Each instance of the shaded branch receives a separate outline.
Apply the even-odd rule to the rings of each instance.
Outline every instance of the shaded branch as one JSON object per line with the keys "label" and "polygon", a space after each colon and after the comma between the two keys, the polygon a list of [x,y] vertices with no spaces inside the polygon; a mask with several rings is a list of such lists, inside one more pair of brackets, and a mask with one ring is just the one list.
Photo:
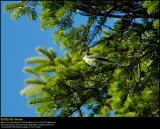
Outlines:
{"label": "shaded branch", "polygon": [[80,117],[84,117],[83,116],[81,109],[79,109]]}

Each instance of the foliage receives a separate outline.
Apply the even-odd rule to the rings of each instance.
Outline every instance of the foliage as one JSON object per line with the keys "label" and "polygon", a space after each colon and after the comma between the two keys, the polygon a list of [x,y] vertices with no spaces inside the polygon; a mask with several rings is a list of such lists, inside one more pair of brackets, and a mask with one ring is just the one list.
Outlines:
{"label": "foliage", "polygon": [[[109,116],[110,112],[114,111],[116,116],[124,117],[147,116],[159,116],[159,89],[158,85],[159,81],[159,50],[159,1],[146,1],[142,2],[132,1],[123,1],[119,2],[115,1],[64,1],[43,1],[37,2],[25,1],[21,1],[14,4],[6,5],[5,9],[10,12],[13,18],[18,18],[23,15],[33,15],[32,20],[36,19],[36,13],[35,8],[37,5],[41,6],[40,19],[41,17],[41,29],[46,30],[56,27],[54,43],[59,43],[62,49],[67,49],[67,52],[64,57],[57,57],[57,56],[53,49],[46,50],[42,48],[35,49],[41,54],[41,57],[33,57],[26,60],[26,62],[32,65],[24,67],[24,71],[33,75],[33,77],[26,80],[27,87],[22,90],[21,94],[28,97],[30,105],[34,105],[39,116],[73,116],[74,113],[77,116],[100,116],[104,117]],[[88,51],[92,54],[108,58],[117,62],[122,65],[118,66],[101,63],[96,67],[90,67],[81,59],[80,54],[84,51]],[[87,17],[87,21],[83,24],[79,26],[74,25],[76,14]],[[109,18],[115,19],[112,27],[108,25]],[[16,11],[20,8],[21,11]]]}
{"label": "foliage", "polygon": [[[149,14],[154,14],[159,13],[159,1],[144,1],[143,5],[146,9],[147,8],[148,15]],[[153,21],[153,24],[154,28],[158,28],[159,26],[159,19],[155,19],[157,20]]]}

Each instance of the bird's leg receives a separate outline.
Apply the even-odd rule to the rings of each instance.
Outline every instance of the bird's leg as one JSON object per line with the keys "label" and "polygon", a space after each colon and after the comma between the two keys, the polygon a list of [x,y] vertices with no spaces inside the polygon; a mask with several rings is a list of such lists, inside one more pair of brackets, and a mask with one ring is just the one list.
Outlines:
{"label": "bird's leg", "polygon": [[102,66],[103,65],[99,64],[100,71],[99,75],[103,76],[102,75]]}
{"label": "bird's leg", "polygon": [[102,66],[100,66],[100,72],[102,75]]}

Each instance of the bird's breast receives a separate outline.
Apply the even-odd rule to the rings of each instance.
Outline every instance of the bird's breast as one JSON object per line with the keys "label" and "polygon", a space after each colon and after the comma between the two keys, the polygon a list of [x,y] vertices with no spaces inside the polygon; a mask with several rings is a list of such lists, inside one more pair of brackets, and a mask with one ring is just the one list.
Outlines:
{"label": "bird's breast", "polygon": [[91,66],[94,66],[95,64],[95,59],[91,59],[84,56],[83,58],[85,62]]}

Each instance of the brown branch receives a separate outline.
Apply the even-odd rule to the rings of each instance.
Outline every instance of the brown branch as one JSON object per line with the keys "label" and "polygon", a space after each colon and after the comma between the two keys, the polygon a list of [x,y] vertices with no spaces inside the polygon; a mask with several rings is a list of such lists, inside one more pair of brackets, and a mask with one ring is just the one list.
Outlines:
{"label": "brown branch", "polygon": [[156,16],[148,15],[149,14],[141,15],[130,15],[130,17],[127,15],[122,15],[110,14],[107,12],[108,13],[96,12],[86,12],[86,14],[84,10],[83,13],[83,15],[88,16],[103,16],[111,18],[134,18],[132,19],[139,18],[151,18],[160,19],[160,17],[155,15]]}
{"label": "brown branch", "polygon": [[105,41],[109,40],[113,37],[111,36],[109,37],[107,37],[102,40],[99,41],[94,43],[91,47],[90,45],[89,48],[91,48],[99,44],[104,42]]}
{"label": "brown branch", "polygon": [[[128,18],[128,15],[126,14],[132,13],[132,18],[153,18],[160,19],[160,16],[158,15],[152,16],[154,15],[149,15],[146,11],[145,9],[141,9],[140,11],[140,8],[143,8],[141,3],[135,6],[133,4],[126,7],[132,10],[130,12],[126,12],[126,9],[122,8],[124,7],[123,2],[119,2],[111,3],[107,1],[107,2],[96,4],[93,2],[88,2],[88,3],[81,1],[83,2],[79,2],[76,6],[75,9],[80,10],[83,14],[80,15],[91,16],[103,16],[111,18]],[[98,7],[107,5],[108,4],[112,6],[110,9],[106,10],[103,10],[106,12],[103,12],[96,7]],[[53,2],[53,4],[60,6],[64,6],[64,2],[55,1],[57,2]],[[111,14],[113,12],[118,12],[116,11],[120,12],[125,13],[125,15]],[[92,7],[95,6],[94,8]]]}

